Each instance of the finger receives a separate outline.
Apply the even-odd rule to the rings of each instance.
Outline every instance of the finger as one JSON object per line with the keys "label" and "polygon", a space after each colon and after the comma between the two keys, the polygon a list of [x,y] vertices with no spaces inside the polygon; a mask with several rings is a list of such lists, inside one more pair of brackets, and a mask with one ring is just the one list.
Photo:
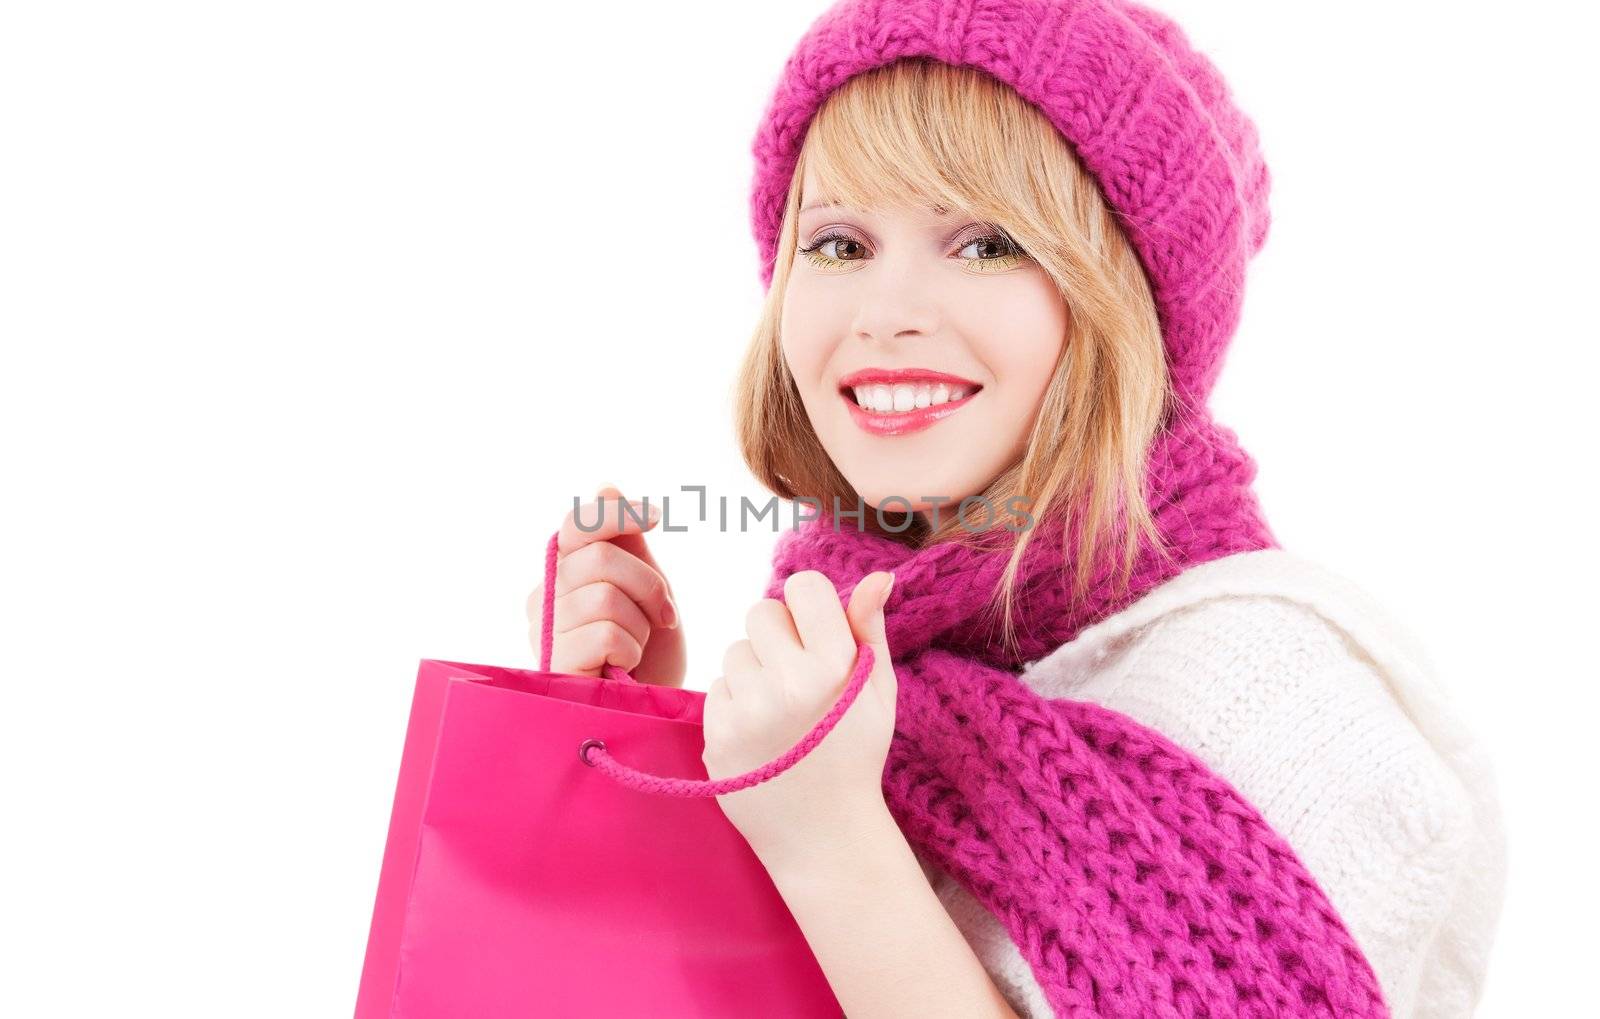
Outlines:
{"label": "finger", "polygon": [[653,628],[640,609],[629,596],[608,581],[598,581],[583,586],[557,598],[555,632],[565,635],[580,627],[599,620],[611,620],[627,631],[642,648]]}
{"label": "finger", "polygon": [[[630,530],[620,534],[612,540],[620,547],[636,556],[664,577],[665,573],[653,555],[643,534],[638,531]],[[616,501],[624,498],[620,490],[612,485],[603,485],[597,495],[606,499],[615,510]],[[649,509],[654,512],[661,508],[655,504],[650,502]],[[635,500],[642,506],[648,499]],[[667,591],[671,595],[670,583]]]}
{"label": "finger", "polygon": [[731,696],[725,676],[717,676],[707,689],[707,703],[718,701],[725,703],[731,701]]}
{"label": "finger", "polygon": [[883,571],[876,571],[859,581],[854,587],[846,613],[854,639],[870,644],[877,650],[887,650],[883,608],[894,582],[894,574]]}
{"label": "finger", "polygon": [[720,676],[712,681],[706,693],[706,698],[702,708],[702,723],[709,744],[713,734],[720,732],[720,725],[732,703],[731,696],[725,676]]}
{"label": "finger", "polygon": [[806,650],[818,654],[841,670],[846,669],[855,656],[855,641],[837,590],[832,581],[819,571],[808,570],[794,573],[786,579],[784,586],[785,602],[789,607],[795,627]]}
{"label": "finger", "polygon": [[586,506],[593,506],[593,512],[573,513],[572,529],[576,531],[579,520],[587,527],[600,523],[599,528],[591,532],[581,532],[603,540],[632,555],[654,571],[660,582],[662,592],[660,605],[641,600],[641,606],[665,628],[675,627],[680,615],[669,583],[641,533],[651,528],[662,517],[662,511],[646,499],[626,501],[617,486],[607,484],[601,486],[594,501]]}
{"label": "finger", "polygon": [[750,681],[761,673],[762,667],[748,640],[741,640],[730,644],[724,655],[722,669],[722,680],[729,699],[736,699]]}
{"label": "finger", "polygon": [[[602,485],[597,494],[597,502],[610,507],[613,513],[617,513],[622,503],[627,502],[636,507],[639,515],[645,516],[646,524],[643,528],[635,526],[623,528],[617,535],[609,539],[620,548],[634,555],[664,577],[664,573],[649,547],[642,532],[651,528],[659,517],[659,507],[649,503],[648,498],[637,500],[627,500],[615,485]],[[670,582],[666,588],[670,598],[671,592]],[[619,515],[630,516],[631,512]]]}
{"label": "finger", "polygon": [[657,625],[668,628],[676,625],[676,617],[672,613],[666,581],[657,571],[614,543],[608,541],[588,545],[558,560],[555,589],[558,596],[597,582],[606,582],[615,586],[638,606]]}
{"label": "finger", "polygon": [[789,609],[781,602],[775,599],[765,598],[754,604],[747,614],[746,630],[752,650],[763,668],[781,668],[793,665],[805,652],[793,623]]}
{"label": "finger", "polygon": [[636,504],[619,499],[617,495],[601,496],[577,506],[565,517],[558,533],[558,556],[564,556],[595,542],[606,541],[627,534],[635,535],[653,526],[659,516],[659,509],[652,504],[647,511],[642,501]]}
{"label": "finger", "polygon": [[551,665],[551,672],[574,672],[587,669],[600,670],[608,663],[630,671],[637,666],[642,657],[642,648],[623,627],[610,620],[596,620],[570,631],[559,645]]}
{"label": "finger", "polygon": [[869,575],[858,582],[852,592],[847,612],[854,639],[871,647],[875,656],[871,676],[871,688],[884,704],[893,709],[897,701],[898,678],[894,670],[887,641],[884,614],[884,606],[892,590],[895,578],[893,574],[879,571]]}
{"label": "finger", "polygon": [[731,643],[725,651],[722,663],[722,670],[724,674],[738,671],[751,672],[760,670],[761,664],[748,640],[741,640]]}

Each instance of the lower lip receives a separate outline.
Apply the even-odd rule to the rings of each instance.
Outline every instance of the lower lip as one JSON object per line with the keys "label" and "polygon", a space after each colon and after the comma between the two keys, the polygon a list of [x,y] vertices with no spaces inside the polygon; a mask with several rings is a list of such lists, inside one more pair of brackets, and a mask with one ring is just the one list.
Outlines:
{"label": "lower lip", "polygon": [[868,411],[857,404],[845,393],[840,394],[856,424],[869,433],[882,436],[895,436],[919,431],[960,410],[982,390],[977,390],[959,400],[898,413],[879,413]]}

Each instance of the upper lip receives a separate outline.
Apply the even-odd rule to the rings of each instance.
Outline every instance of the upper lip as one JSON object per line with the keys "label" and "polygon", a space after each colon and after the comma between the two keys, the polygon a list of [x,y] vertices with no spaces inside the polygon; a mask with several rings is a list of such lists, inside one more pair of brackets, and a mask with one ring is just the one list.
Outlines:
{"label": "upper lip", "polygon": [[838,382],[841,390],[870,384],[921,383],[942,383],[974,390],[981,388],[977,383],[959,376],[923,368],[906,368],[894,369],[871,367],[849,373]]}

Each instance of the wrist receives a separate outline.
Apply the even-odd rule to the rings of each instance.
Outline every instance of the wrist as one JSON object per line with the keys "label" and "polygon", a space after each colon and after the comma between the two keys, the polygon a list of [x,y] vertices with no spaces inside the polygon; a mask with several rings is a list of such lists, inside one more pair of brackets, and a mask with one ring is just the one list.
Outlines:
{"label": "wrist", "polygon": [[832,803],[827,817],[814,823],[796,823],[785,837],[769,845],[751,846],[775,882],[853,866],[864,854],[876,852],[905,839],[879,791],[876,795]]}

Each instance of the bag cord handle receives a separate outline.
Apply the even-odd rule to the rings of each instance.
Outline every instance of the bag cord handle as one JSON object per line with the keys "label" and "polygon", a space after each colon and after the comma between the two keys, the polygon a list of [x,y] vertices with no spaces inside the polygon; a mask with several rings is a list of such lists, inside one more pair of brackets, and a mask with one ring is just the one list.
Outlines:
{"label": "bag cord handle", "polygon": [[[644,792],[683,797],[717,796],[759,784],[787,770],[810,752],[832,729],[848,709],[866,682],[874,662],[874,652],[867,643],[857,642],[857,659],[850,680],[838,701],[830,710],[794,747],[766,765],[740,775],[712,781],[665,777],[638,770],[616,762],[601,739],[587,738],[578,748],[579,759],[622,784]],[[553,646],[554,594],[559,531],[549,539],[546,552],[541,635],[540,671],[549,673]],[[627,671],[607,662],[601,671],[606,679],[633,684],[639,684]]]}

